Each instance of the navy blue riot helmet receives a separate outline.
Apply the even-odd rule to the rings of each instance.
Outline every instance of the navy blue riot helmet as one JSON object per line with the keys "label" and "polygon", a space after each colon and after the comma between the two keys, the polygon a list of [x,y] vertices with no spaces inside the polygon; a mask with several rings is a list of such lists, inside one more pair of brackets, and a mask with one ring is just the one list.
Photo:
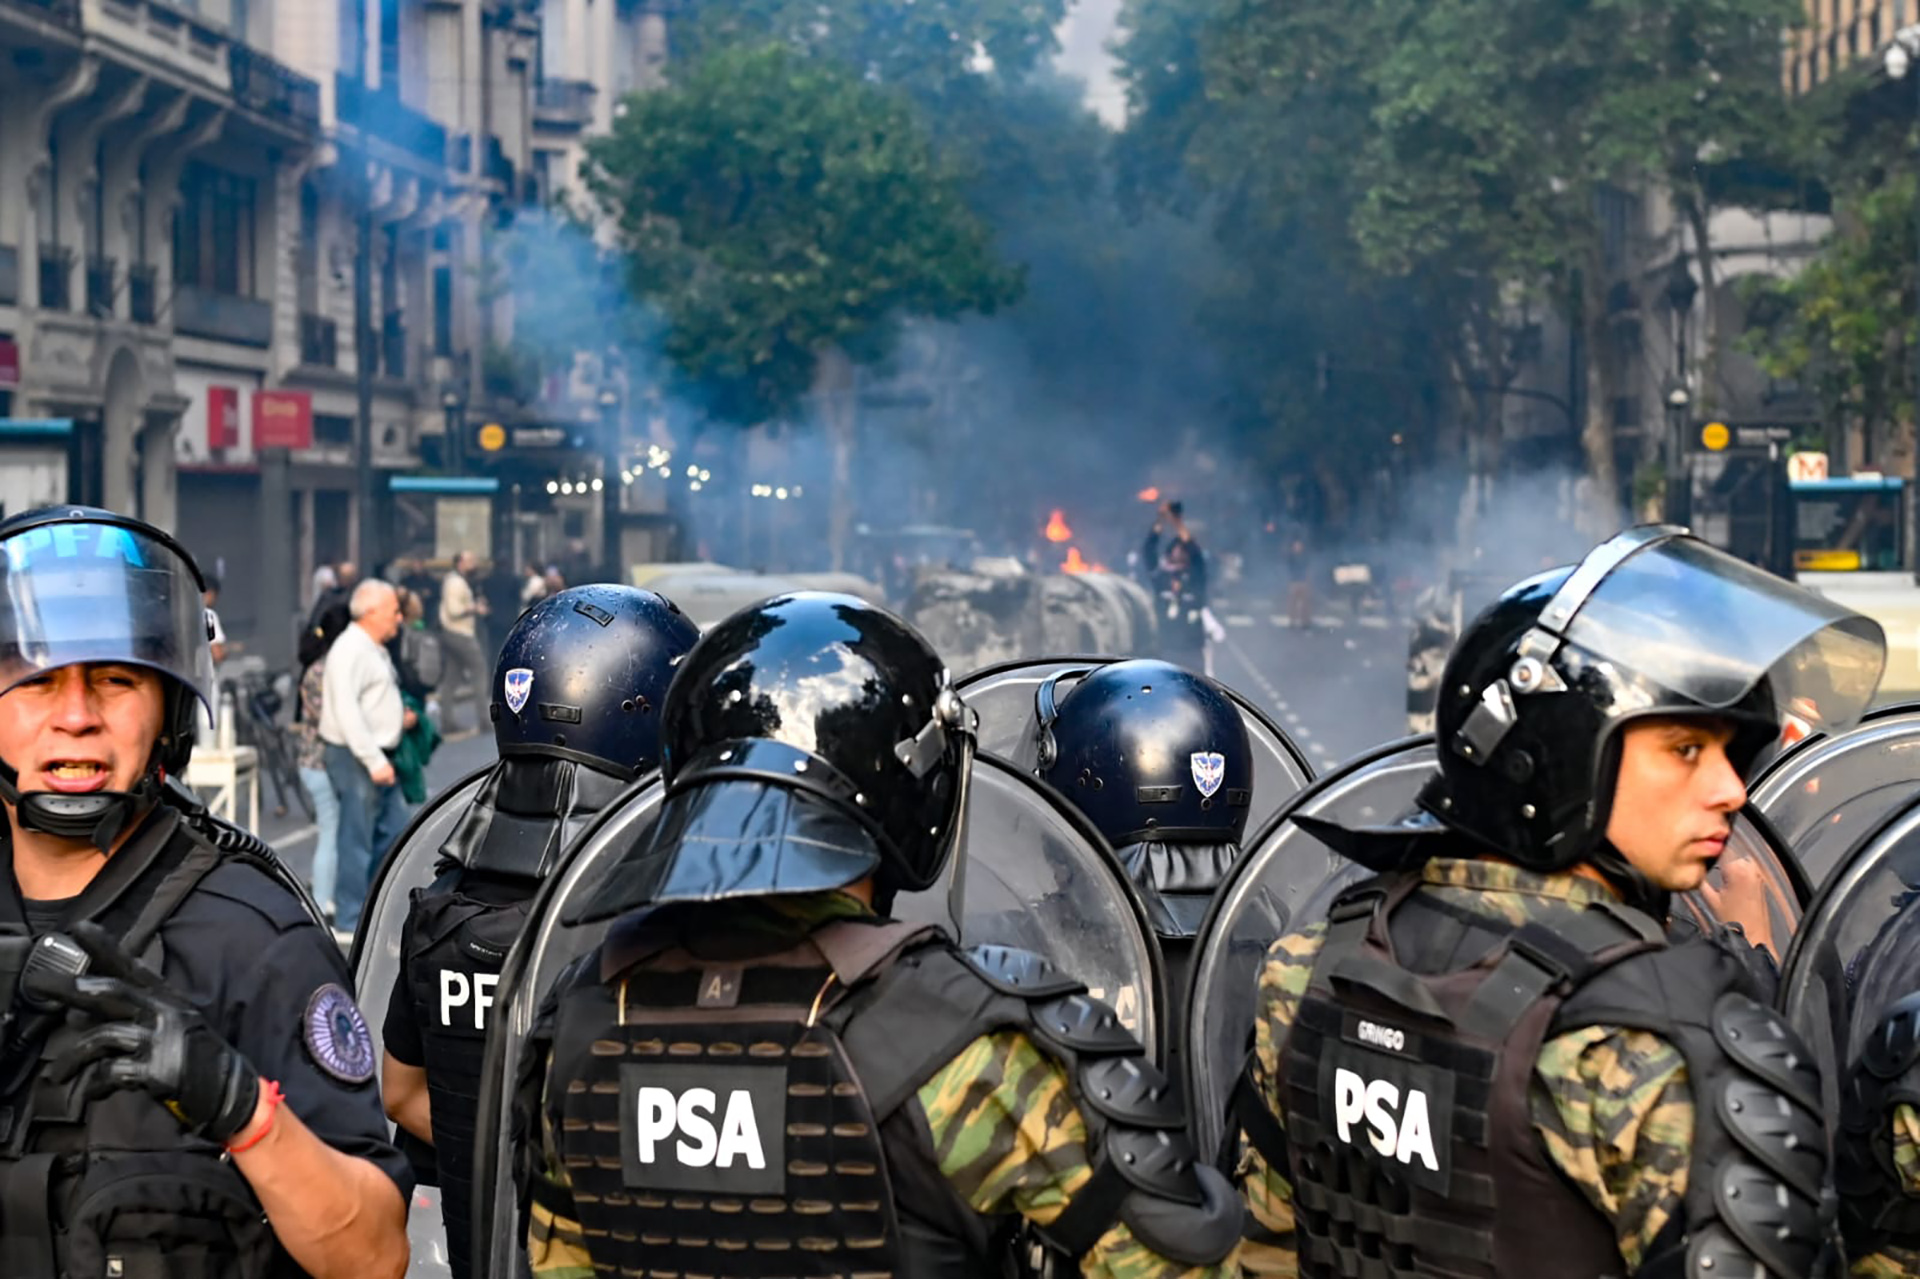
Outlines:
{"label": "navy blue riot helmet", "polygon": [[1251,799],[1253,759],[1244,719],[1228,695],[1214,681],[1168,662],[1144,659],[1115,662],[1094,669],[1057,699],[1053,679],[1039,688],[1040,775],[1083,812],[1116,850],[1144,842],[1238,844],[1243,836]]}
{"label": "navy blue riot helmet", "polygon": [[1079,672],[1065,670],[1044,681],[1036,693],[1039,775],[1079,809],[1105,838],[1140,891],[1155,931],[1165,941],[1195,936],[1211,896],[1238,857],[1250,809],[1254,766],[1250,738],[1240,711],[1219,684],[1179,666],[1160,660],[1127,660],[1096,667],[1061,695],[1057,683]]}
{"label": "navy blue riot helmet", "polygon": [[503,644],[493,679],[491,713],[500,756],[542,755],[574,760],[630,780],[659,766],[662,706],[677,667],[699,639],[699,629],[675,604],[656,593],[623,585],[595,584],[567,589],[541,600],[523,614]]}

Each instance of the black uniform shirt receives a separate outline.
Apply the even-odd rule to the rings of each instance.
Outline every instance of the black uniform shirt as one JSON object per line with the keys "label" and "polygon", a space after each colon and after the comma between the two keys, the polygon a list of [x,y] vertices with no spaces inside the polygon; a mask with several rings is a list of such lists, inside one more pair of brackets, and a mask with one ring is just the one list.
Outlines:
{"label": "black uniform shirt", "polygon": [[[190,998],[264,1079],[279,1083],[294,1114],[326,1144],[343,1153],[372,1161],[395,1182],[404,1200],[411,1195],[413,1176],[393,1143],[378,1092],[378,1063],[368,1038],[365,1079],[354,1037],[367,1033],[351,1004],[351,974],[334,940],[310,919],[297,897],[255,865],[235,857],[210,870],[161,928],[162,974],[172,988]],[[81,894],[67,902],[70,921],[103,909],[132,885],[173,840],[189,840],[177,813],[163,807],[148,817]],[[27,922],[12,865],[11,843],[0,838],[0,922]]]}

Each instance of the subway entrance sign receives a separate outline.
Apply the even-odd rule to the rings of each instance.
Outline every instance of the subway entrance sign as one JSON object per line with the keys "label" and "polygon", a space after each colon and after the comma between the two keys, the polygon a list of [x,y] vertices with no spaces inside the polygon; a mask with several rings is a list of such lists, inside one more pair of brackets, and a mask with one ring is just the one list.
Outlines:
{"label": "subway entrance sign", "polygon": [[1692,450],[1712,454],[1770,454],[1791,444],[1796,434],[1812,425],[1807,423],[1713,420],[1698,424],[1689,435]]}

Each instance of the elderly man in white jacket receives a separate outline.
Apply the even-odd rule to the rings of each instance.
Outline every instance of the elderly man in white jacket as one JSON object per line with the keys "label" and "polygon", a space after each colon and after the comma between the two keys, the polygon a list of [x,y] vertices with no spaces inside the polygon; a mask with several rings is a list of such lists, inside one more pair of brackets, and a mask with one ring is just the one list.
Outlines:
{"label": "elderly man in white jacket", "polygon": [[405,822],[406,811],[389,753],[397,746],[412,714],[403,707],[398,677],[385,646],[399,631],[403,619],[396,589],[380,579],[369,579],[356,586],[349,604],[352,621],[327,652],[319,733],[324,746],[326,772],[340,800],[336,926],[349,933],[357,927],[373,868]]}

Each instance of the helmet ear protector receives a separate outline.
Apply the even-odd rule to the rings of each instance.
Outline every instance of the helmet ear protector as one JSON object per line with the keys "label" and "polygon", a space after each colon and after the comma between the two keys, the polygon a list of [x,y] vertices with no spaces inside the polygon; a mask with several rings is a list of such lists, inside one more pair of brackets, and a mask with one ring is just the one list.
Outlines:
{"label": "helmet ear protector", "polygon": [[1037,770],[1045,773],[1058,762],[1058,748],[1053,729],[1059,718],[1057,684],[1064,679],[1078,680],[1092,673],[1098,667],[1068,667],[1052,673],[1041,682],[1035,693],[1036,721]]}

